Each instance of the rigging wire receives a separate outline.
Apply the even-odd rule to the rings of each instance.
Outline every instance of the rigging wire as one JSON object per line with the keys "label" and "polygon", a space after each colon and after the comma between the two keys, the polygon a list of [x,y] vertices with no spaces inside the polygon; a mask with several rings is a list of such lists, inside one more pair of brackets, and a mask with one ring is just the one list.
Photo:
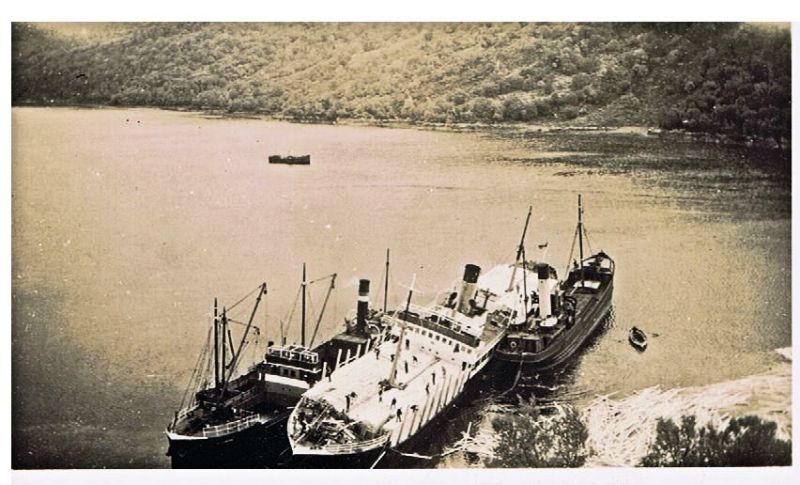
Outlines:
{"label": "rigging wire", "polygon": [[209,328],[207,333],[206,342],[197,359],[189,379],[188,385],[183,394],[180,405],[180,409],[184,409],[185,406],[188,405],[187,398],[196,387],[197,376],[200,372],[201,363],[205,360],[206,356],[211,345],[211,328]]}
{"label": "rigging wire", "polygon": [[[244,359],[248,363],[246,368],[250,369],[254,364],[260,360],[259,354],[261,329],[257,325],[252,325],[252,327],[254,338],[245,340],[240,353],[243,356],[247,355],[247,352],[250,351],[250,360]],[[237,369],[242,361],[240,360],[237,364]]]}
{"label": "rigging wire", "polygon": [[[333,314],[334,316],[339,315],[338,310],[338,292],[334,295],[333,308]],[[334,290],[335,292],[338,288],[338,285]]]}
{"label": "rigging wire", "polygon": [[[188,380],[187,386],[182,396],[179,409],[183,409],[190,404],[191,401],[189,397],[204,388],[208,387],[208,377],[212,372],[213,361],[212,342],[212,331],[213,327],[209,326],[204,345],[196,360]],[[237,301],[228,309],[229,311],[233,309],[250,297],[257,291],[261,289],[263,285],[259,285]],[[256,336],[256,345],[259,341],[260,329],[255,326]],[[229,343],[233,354],[232,341],[229,327],[228,334]],[[266,326],[267,311],[265,306],[265,328]],[[230,366],[223,362],[223,368]],[[225,334],[222,339],[225,340]],[[257,344],[254,349],[258,348]]]}
{"label": "rigging wire", "polygon": [[[385,270],[381,275],[380,286],[381,292],[382,293],[378,295],[383,297],[383,298],[379,300],[377,300],[381,302],[385,300],[388,301],[388,297],[386,289],[387,289],[388,285],[386,285],[386,281],[387,275]],[[380,308],[383,309],[382,305]]]}
{"label": "rigging wire", "polygon": [[234,361],[234,357],[236,353],[234,347],[232,334],[229,325],[227,331],[227,336],[228,346],[230,350],[230,362],[226,364],[223,363],[227,369],[231,369],[231,367]]}
{"label": "rigging wire", "polygon": [[573,238],[569,255],[566,267],[564,274],[566,275],[569,274],[570,264],[572,260],[574,252],[575,247],[575,243],[578,236],[578,232],[579,228],[576,226],[575,232]]}
{"label": "rigging wire", "polygon": [[209,345],[205,347],[205,361],[201,375],[198,384],[194,387],[197,391],[208,387],[209,379],[210,376],[213,376],[213,352],[210,351],[210,341],[211,339],[209,335]]}
{"label": "rigging wire", "polygon": [[310,321],[315,321],[317,320],[316,315],[314,311],[312,303],[313,299],[314,298],[309,298],[308,297],[307,302],[309,313]]}
{"label": "rigging wire", "polygon": [[251,363],[255,363],[259,360],[259,356],[258,352],[260,347],[260,331],[258,331],[258,327],[254,327],[256,331],[255,334],[255,341],[253,347],[252,345],[253,352],[251,358]]}
{"label": "rigging wire", "polygon": [[228,312],[229,312],[245,300],[251,296],[257,291],[260,290],[262,285],[259,285],[251,291],[232,305],[231,306],[227,308]]}
{"label": "rigging wire", "polygon": [[584,236],[586,240],[588,248],[589,248],[589,255],[594,254],[594,252],[592,248],[591,243],[589,239],[588,231],[584,225],[583,229],[584,233]]}
{"label": "rigging wire", "polygon": [[302,291],[302,286],[300,286],[297,292],[293,303],[291,306],[287,316],[284,320],[281,321],[280,327],[281,345],[286,338],[286,332],[285,325],[290,324],[293,318],[297,305],[299,299]]}
{"label": "rigging wire", "polygon": [[327,275],[326,275],[307,282],[307,285],[310,285],[317,282],[327,279],[331,278],[335,273]]}
{"label": "rigging wire", "polygon": [[[338,274],[334,273],[324,278],[326,279],[330,279],[328,288],[327,288],[321,309],[318,317],[314,318],[316,321],[311,339],[308,346],[312,346],[315,341],[329,300],[332,294],[337,288],[335,284],[336,275]],[[336,299],[338,295],[334,295],[334,301]],[[334,308],[335,306],[335,301],[334,302]]]}

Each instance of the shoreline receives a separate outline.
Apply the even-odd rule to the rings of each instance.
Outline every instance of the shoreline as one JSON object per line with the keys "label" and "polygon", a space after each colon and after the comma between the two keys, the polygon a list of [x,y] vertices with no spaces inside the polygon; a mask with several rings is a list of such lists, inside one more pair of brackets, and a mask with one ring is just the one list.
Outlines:
{"label": "shoreline", "polygon": [[[555,406],[569,406],[578,411],[589,433],[585,445],[589,453],[584,468],[637,467],[642,457],[646,455],[656,435],[656,427],[659,419],[669,419],[678,424],[682,416],[694,416],[700,426],[710,424],[721,430],[733,417],[754,416],[776,424],[776,438],[792,441],[792,347],[773,350],[767,369],[749,375],[707,384],[663,388],[657,385],[633,391],[623,396],[597,395],[587,403],[561,402]],[[509,411],[501,407],[489,409],[473,429],[473,445],[464,447],[462,452],[480,454],[488,443],[493,444],[492,420]],[[473,463],[466,461],[464,453],[450,455],[443,463],[473,469],[486,468],[484,460],[480,459]]]}
{"label": "shoreline", "polygon": [[496,133],[512,136],[531,136],[557,133],[586,134],[632,135],[653,138],[668,138],[691,142],[774,149],[791,153],[791,143],[780,146],[769,140],[751,139],[742,141],[732,139],[728,136],[701,132],[690,132],[683,130],[665,130],[654,126],[640,125],[603,125],[561,122],[553,123],[529,123],[519,122],[485,123],[480,122],[458,123],[418,122],[399,119],[389,119],[383,120],[360,118],[341,118],[331,121],[320,119],[300,119],[258,112],[231,112],[220,109],[189,108],[180,106],[127,106],[100,104],[54,104],[24,103],[12,104],[12,108],[57,108],[80,109],[149,109],[196,114],[207,118],[226,119],[245,119],[280,122],[297,124],[410,129],[456,133]]}

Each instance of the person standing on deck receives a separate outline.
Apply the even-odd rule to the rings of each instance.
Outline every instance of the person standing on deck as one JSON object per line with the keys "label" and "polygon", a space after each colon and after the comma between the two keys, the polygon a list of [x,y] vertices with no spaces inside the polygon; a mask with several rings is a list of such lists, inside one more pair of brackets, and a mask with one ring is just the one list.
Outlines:
{"label": "person standing on deck", "polygon": [[406,361],[404,361],[404,365],[405,373],[407,374],[409,373],[409,369],[408,362]]}
{"label": "person standing on deck", "polygon": [[381,402],[382,402],[383,388],[381,387],[378,392],[378,401]]}
{"label": "person standing on deck", "polygon": [[436,385],[436,373],[434,372],[432,372],[432,381],[433,385]]}
{"label": "person standing on deck", "polygon": [[390,408],[392,408],[392,409],[396,406],[397,402],[396,398],[393,397],[392,402],[391,400]]}
{"label": "person standing on deck", "polygon": [[399,422],[403,421],[402,420],[402,412],[400,408],[398,408],[396,412],[397,420]]}
{"label": "person standing on deck", "polygon": [[351,398],[350,394],[348,394],[345,396],[346,402],[346,412],[349,412],[351,400]]}

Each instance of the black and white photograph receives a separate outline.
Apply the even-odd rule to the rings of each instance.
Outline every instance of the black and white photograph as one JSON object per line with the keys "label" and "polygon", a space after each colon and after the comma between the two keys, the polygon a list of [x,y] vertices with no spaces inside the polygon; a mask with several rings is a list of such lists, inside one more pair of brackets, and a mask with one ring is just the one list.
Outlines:
{"label": "black and white photograph", "polygon": [[304,470],[335,469],[427,470],[434,481],[438,470],[516,469],[518,481],[535,482],[537,470],[730,467],[784,471],[792,467],[792,23],[742,21],[392,21],[11,21],[10,178],[10,458],[12,470],[256,469]]}

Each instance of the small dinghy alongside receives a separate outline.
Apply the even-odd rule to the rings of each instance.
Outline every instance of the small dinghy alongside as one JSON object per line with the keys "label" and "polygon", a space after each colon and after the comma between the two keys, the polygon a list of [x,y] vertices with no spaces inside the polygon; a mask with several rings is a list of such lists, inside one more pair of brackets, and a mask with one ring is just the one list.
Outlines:
{"label": "small dinghy alongside", "polygon": [[634,326],[630,329],[629,334],[629,341],[632,346],[641,352],[645,351],[647,347],[647,338],[645,333],[640,329]]}

